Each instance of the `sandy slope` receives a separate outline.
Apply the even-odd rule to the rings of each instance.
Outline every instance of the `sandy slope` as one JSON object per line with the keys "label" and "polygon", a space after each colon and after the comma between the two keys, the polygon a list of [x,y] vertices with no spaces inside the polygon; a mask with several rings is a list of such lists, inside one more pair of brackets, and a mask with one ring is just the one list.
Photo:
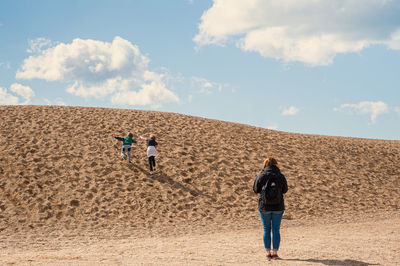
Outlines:
{"label": "sandy slope", "polygon": [[[193,233],[241,230],[260,227],[256,204],[257,197],[251,190],[255,175],[259,173],[264,158],[269,154],[277,158],[289,184],[289,191],[286,197],[287,210],[285,217],[289,226],[302,226],[306,220],[318,224],[330,224],[352,222],[361,215],[389,217],[400,212],[400,141],[390,141],[295,134],[275,131],[243,125],[176,114],[130,110],[72,107],[24,106],[0,106],[0,228],[3,244],[9,240],[21,237],[42,235],[58,239],[69,236],[106,237],[117,238],[159,236],[178,237]],[[132,165],[119,159],[120,143],[112,137],[116,135],[124,136],[131,130],[136,138],[155,133],[162,149],[157,160],[160,172],[153,179],[148,176],[144,141],[134,145],[134,157]]]}

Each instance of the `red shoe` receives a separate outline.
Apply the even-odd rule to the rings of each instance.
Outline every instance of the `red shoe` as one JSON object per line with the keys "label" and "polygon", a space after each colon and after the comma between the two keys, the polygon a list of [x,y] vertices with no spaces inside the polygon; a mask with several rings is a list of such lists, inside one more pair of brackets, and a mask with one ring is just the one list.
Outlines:
{"label": "red shoe", "polygon": [[281,258],[277,255],[277,254],[273,254],[272,257],[272,259],[277,260]]}
{"label": "red shoe", "polygon": [[268,260],[271,260],[272,259],[272,255],[271,254],[267,254],[266,256]]}

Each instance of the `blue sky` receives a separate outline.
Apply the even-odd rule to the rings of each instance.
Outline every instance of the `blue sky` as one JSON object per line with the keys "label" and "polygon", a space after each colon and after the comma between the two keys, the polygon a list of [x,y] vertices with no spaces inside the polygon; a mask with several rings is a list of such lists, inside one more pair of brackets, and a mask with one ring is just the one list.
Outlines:
{"label": "blue sky", "polygon": [[0,5],[0,104],[62,105],[122,108],[173,112],[247,124],[289,132],[384,139],[400,139],[400,1],[375,0],[320,1],[298,0],[259,0],[237,1],[222,0],[126,1],[93,1],[89,0],[45,1],[1,0]]}

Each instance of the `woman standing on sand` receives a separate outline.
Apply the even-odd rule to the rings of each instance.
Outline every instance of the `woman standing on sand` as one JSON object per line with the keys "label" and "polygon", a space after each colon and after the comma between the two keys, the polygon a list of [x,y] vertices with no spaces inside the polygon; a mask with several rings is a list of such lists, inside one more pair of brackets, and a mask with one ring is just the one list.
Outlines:
{"label": "woman standing on sand", "polygon": [[[267,253],[266,255],[268,259],[279,259],[277,252],[278,253],[280,242],[280,226],[283,214],[285,209],[283,196],[288,190],[287,182],[285,177],[277,166],[277,160],[269,156],[264,162],[264,167],[261,173],[256,178],[253,187],[254,192],[260,194],[258,205],[262,224],[264,229],[263,239],[265,248]],[[271,228],[272,232],[273,253],[271,255]]]}

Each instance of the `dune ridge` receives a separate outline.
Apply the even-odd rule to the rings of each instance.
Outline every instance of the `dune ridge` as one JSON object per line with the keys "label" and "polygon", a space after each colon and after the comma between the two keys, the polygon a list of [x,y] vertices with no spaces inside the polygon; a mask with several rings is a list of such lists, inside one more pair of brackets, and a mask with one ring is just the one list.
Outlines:
{"label": "dune ridge", "polygon": [[[135,233],[157,233],[178,235],[188,231],[200,231],[204,228],[246,228],[258,226],[257,197],[252,190],[254,178],[260,172],[263,160],[268,154],[277,158],[289,184],[289,191],[285,199],[287,210],[284,217],[292,222],[316,219],[345,221],[364,213],[398,213],[400,206],[400,141],[377,140],[287,133],[234,123],[164,112],[80,107],[45,106],[0,106],[0,229],[4,237],[27,232],[45,232],[51,235],[66,232],[78,232],[82,234],[102,234],[109,232],[129,235]],[[159,171],[154,178],[149,178],[145,143],[138,136],[147,136],[151,133],[155,134],[161,148],[157,161]],[[113,136],[124,136],[130,131],[139,142],[133,145],[131,165],[119,158],[121,144]]]}

